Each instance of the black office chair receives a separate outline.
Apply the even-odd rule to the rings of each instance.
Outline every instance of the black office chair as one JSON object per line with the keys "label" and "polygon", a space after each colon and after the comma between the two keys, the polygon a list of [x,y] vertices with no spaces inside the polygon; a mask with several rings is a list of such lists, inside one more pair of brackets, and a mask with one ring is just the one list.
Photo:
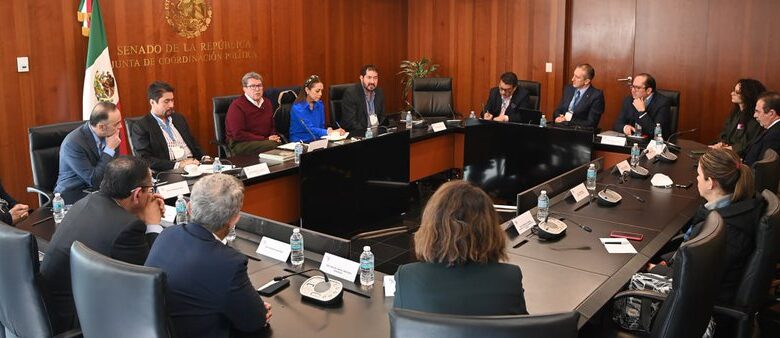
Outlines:
{"label": "black office chair", "polygon": [[34,186],[26,188],[28,192],[33,192],[39,194],[39,207],[50,202],[52,198],[52,193],[57,181],[59,170],[59,154],[60,146],[67,134],[85,123],[84,121],[74,121],[33,127],[29,128],[28,132],[32,173]]}
{"label": "black office chair", "polygon": [[288,143],[289,138],[290,120],[290,115],[291,107],[297,97],[295,90],[287,90],[278,94],[277,102],[273,117],[276,131],[282,138],[284,143]]}
{"label": "black office chair", "polygon": [[341,103],[344,92],[350,87],[356,85],[353,83],[346,84],[331,85],[329,91],[331,119],[330,125],[339,125],[336,123],[341,121],[342,103]]}
{"label": "black office chair", "polygon": [[142,120],[146,116],[139,116],[137,117],[130,117],[124,118],[125,126],[126,133],[132,156],[137,156],[133,139],[133,131],[134,126]]}
{"label": "black office chair", "polygon": [[780,162],[778,159],[778,155],[773,149],[767,149],[764,154],[762,159],[754,163],[752,167],[755,178],[754,177],[756,191],[762,191],[765,189],[772,191],[774,193],[778,193],[778,184],[780,180]]}
{"label": "black office chair", "polygon": [[[719,289],[719,283],[712,282],[720,280],[723,273],[726,245],[725,224],[722,217],[714,210],[706,218],[699,234],[695,237],[682,244],[675,254],[675,261],[673,265],[673,272],[672,291],[667,295],[648,290],[631,290],[621,292],[615,295],[614,299],[629,297],[661,301],[663,302],[655,317],[649,337],[673,338],[678,337],[700,337],[704,334],[712,314],[715,296]],[[630,337],[629,333],[621,332],[619,337]]]}
{"label": "black office chair", "polygon": [[499,338],[505,337],[542,338],[552,337],[561,338],[572,338],[577,337],[577,322],[580,315],[576,312],[542,315],[480,316],[466,316],[439,314],[400,309],[390,309],[391,338],[401,337],[406,338],[424,337],[429,338],[488,337]]}
{"label": "black office chair", "polygon": [[[40,289],[38,250],[36,239],[32,234],[14,228],[0,222],[0,272],[0,332],[0,336],[11,337],[52,337],[53,334],[42,293]],[[59,337],[81,337],[80,330],[71,330],[56,336]]]}
{"label": "black office chair", "polygon": [[213,120],[216,140],[210,142],[218,146],[218,153],[220,158],[226,158],[232,156],[226,137],[225,121],[228,109],[233,100],[239,97],[241,95],[231,95],[227,96],[212,97],[213,109]]}
{"label": "black office chair", "polygon": [[656,91],[666,97],[670,99],[671,103],[670,111],[671,113],[671,129],[670,134],[678,131],[679,116],[680,96],[680,92],[671,90],[657,89]]}
{"label": "black office chair", "polygon": [[761,195],[767,202],[766,210],[756,229],[756,246],[745,266],[745,270],[736,294],[734,303],[729,305],[719,305],[714,308],[715,313],[722,315],[724,319],[731,319],[736,321],[736,332],[731,336],[741,338],[753,337],[756,315],[771,299],[768,292],[774,274],[779,251],[777,245],[780,241],[780,201],[777,195],[768,190],[764,190]]}
{"label": "black office chair", "polygon": [[165,276],[161,269],[135,265],[108,258],[88,248],[76,240],[70,248],[71,279],[74,299],[82,331],[86,337],[111,337],[116,338],[153,337],[171,337],[164,300]]}
{"label": "black office chair", "polygon": [[529,93],[529,98],[531,102],[532,106],[531,106],[533,110],[540,110],[541,86],[540,82],[524,80],[518,80],[518,87],[527,90]]}
{"label": "black office chair", "polygon": [[452,94],[452,78],[419,78],[413,80],[412,86],[413,94],[413,107],[419,114],[428,117],[444,117],[449,118],[453,117],[454,113]]}
{"label": "black office chair", "polygon": [[264,96],[270,99],[274,110],[278,109],[279,105],[280,105],[279,100],[280,94],[290,91],[296,95],[302,90],[302,86],[288,86],[284,87],[273,87],[265,88],[264,92]]}

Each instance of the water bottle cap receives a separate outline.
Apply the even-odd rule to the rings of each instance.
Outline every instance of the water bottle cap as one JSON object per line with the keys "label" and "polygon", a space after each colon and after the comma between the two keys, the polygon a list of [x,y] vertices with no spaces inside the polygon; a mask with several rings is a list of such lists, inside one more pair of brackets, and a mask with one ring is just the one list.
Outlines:
{"label": "water bottle cap", "polygon": [[294,228],[293,231],[293,233],[298,233],[301,231],[297,228]]}
{"label": "water bottle cap", "polygon": [[363,249],[364,252],[370,252],[370,246],[364,246]]}
{"label": "water bottle cap", "polygon": [[591,163],[589,166],[589,168],[595,168],[595,164]]}
{"label": "water bottle cap", "polygon": [[638,147],[638,143],[637,143],[632,144],[636,147],[637,145]]}
{"label": "water bottle cap", "polygon": [[541,195],[546,195],[547,194],[546,190],[541,190]]}
{"label": "water bottle cap", "polygon": [[218,161],[221,159],[219,157],[215,157],[214,160],[214,161]]}
{"label": "water bottle cap", "polygon": [[57,192],[56,194],[55,192],[55,197],[60,197],[61,196],[59,192]]}
{"label": "water bottle cap", "polygon": [[183,199],[183,195],[181,194],[179,194],[177,198],[179,199]]}

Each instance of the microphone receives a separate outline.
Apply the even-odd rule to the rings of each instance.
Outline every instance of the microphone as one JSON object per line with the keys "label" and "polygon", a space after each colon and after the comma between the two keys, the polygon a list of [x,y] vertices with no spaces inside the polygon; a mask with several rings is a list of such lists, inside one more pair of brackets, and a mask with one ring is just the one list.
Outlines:
{"label": "microphone", "polygon": [[693,129],[683,131],[679,131],[674,133],[667,138],[668,141],[665,141],[665,144],[671,148],[672,148],[678,151],[682,148],[681,147],[671,142],[672,138],[676,136],[692,133],[698,130],[697,128],[693,128]]}
{"label": "microphone", "polygon": [[448,103],[448,107],[450,111],[451,115],[451,119],[456,119],[455,112],[450,103]]}
{"label": "microphone", "polygon": [[304,281],[299,290],[303,300],[311,302],[320,305],[332,305],[341,302],[343,294],[343,284],[337,280],[329,280],[328,276],[324,272],[316,268],[306,270],[282,276],[274,277],[274,281],[280,281],[289,277],[297,275],[302,275],[307,272],[316,271],[320,272],[321,276],[319,275],[311,277]]}
{"label": "microphone", "polygon": [[413,105],[411,105],[406,99],[405,103],[410,107],[410,111],[419,116],[422,122],[417,124],[413,124],[413,128],[418,129],[426,128],[427,130],[428,124],[428,123],[424,116],[417,111],[416,110]]}
{"label": "microphone", "polygon": [[325,282],[329,281],[327,274],[324,273],[320,270],[316,268],[312,268],[306,270],[281,276],[274,277],[273,280],[276,281],[280,281],[296,275],[301,275],[305,273],[313,271],[317,271],[321,273],[324,277]]}
{"label": "microphone", "polygon": [[299,120],[304,127],[310,135],[311,137],[312,135],[312,141],[318,140],[317,139],[317,137],[315,135],[306,124],[304,120],[301,118]]}
{"label": "microphone", "polygon": [[[614,184],[608,184],[605,188],[597,193],[597,202],[599,205],[611,207],[616,205],[622,200],[622,196],[614,190],[609,190],[610,187],[617,188]],[[642,204],[646,201],[638,196],[630,192],[623,190],[624,193],[627,193],[633,197]]]}
{"label": "microphone", "polygon": [[616,80],[619,82],[629,82],[629,83],[633,81],[633,77],[631,76],[629,76],[625,78],[620,78]]}
{"label": "microphone", "polygon": [[[160,182],[159,180],[159,176],[162,174],[176,174],[181,175],[181,173],[176,171],[170,170],[168,171],[160,171],[155,174],[154,179],[154,185],[156,186],[167,183],[166,181]],[[185,168],[181,168],[182,170]]]}

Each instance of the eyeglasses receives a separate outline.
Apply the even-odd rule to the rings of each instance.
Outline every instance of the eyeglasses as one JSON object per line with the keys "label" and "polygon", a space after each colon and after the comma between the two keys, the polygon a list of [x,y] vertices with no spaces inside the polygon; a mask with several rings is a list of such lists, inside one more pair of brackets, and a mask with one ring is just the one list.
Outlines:
{"label": "eyeglasses", "polygon": [[262,83],[261,85],[251,85],[245,86],[245,88],[249,88],[254,90],[258,90],[263,88],[263,87]]}
{"label": "eyeglasses", "polygon": [[636,90],[642,90],[647,88],[643,86],[637,86],[631,85],[630,88]]}
{"label": "eyeglasses", "polygon": [[151,188],[151,193],[157,193],[158,191],[157,186],[153,186],[155,185],[151,186],[140,186],[136,188],[140,188],[144,190],[148,188]]}

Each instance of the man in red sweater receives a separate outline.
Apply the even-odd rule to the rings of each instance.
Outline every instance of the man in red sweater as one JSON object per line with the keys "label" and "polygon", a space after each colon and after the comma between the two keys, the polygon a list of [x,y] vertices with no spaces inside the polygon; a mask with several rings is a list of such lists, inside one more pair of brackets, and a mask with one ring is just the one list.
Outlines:
{"label": "man in red sweater", "polygon": [[262,77],[254,72],[249,72],[242,77],[242,83],[244,94],[233,101],[228,110],[226,118],[226,129],[228,142],[233,155],[250,154],[255,154],[273,149],[279,144],[280,138],[276,133],[274,125],[272,104],[268,99],[263,97],[263,86]]}

